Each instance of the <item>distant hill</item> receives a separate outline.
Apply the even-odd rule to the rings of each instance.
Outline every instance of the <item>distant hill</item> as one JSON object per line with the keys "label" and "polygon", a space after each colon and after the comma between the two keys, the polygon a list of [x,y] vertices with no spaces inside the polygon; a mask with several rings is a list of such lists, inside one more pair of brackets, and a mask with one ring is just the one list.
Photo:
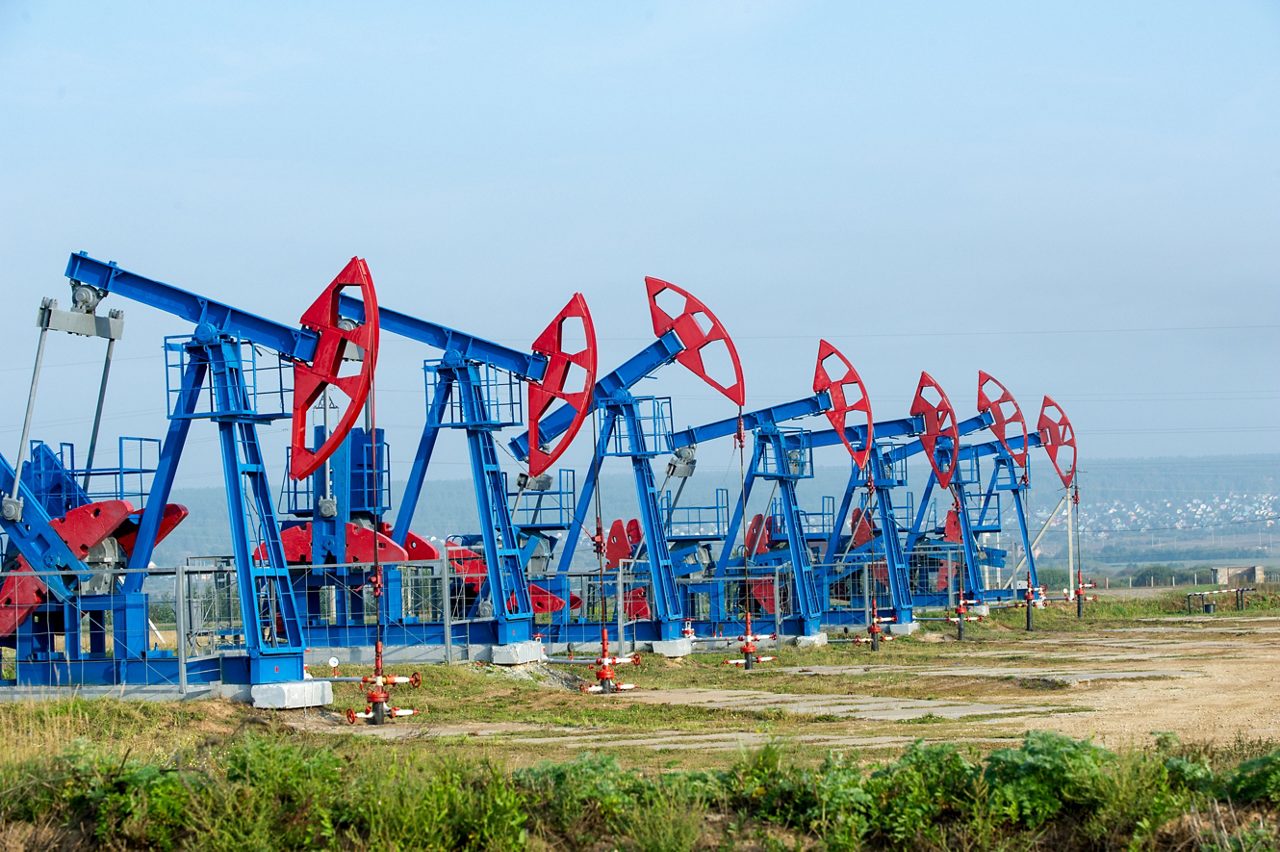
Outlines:
{"label": "distant hill", "polygon": [[[1135,559],[1135,552],[1164,552],[1168,558],[1197,558],[1242,556],[1269,551],[1270,537],[1280,505],[1280,453],[1267,455],[1098,460],[1080,471],[1081,528],[1097,558]],[[218,488],[191,488],[175,493],[173,500],[186,504],[192,514],[157,551],[157,562],[177,562],[188,556],[224,553],[229,550],[225,493]],[[438,480],[429,482],[414,519],[414,529],[424,535],[440,537],[477,530],[475,499],[469,480]],[[601,507],[606,526],[614,518],[635,516],[634,486],[626,464],[615,459],[600,480]],[[716,487],[727,488],[736,498],[740,473],[736,462],[725,464],[723,456],[718,467],[705,461],[686,487],[681,505],[711,503]],[[1061,497],[1062,488],[1048,462],[1040,455],[1033,460],[1032,518],[1044,519]],[[823,494],[843,494],[848,469],[821,467],[798,487],[804,507],[817,510]],[[770,493],[764,485],[753,494],[752,511],[759,511]],[[1201,557],[1181,554],[1179,548],[1203,551]],[[913,470],[912,481],[923,482],[923,471]],[[1046,548],[1052,553],[1058,546],[1049,540]],[[662,466],[654,465],[661,486]],[[399,494],[404,486],[396,484],[392,494]]]}

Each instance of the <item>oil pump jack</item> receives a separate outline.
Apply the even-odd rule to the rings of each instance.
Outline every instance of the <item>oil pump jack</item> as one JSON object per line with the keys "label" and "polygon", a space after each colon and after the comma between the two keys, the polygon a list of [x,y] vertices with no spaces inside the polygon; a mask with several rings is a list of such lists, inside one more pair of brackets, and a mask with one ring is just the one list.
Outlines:
{"label": "oil pump jack", "polygon": [[[60,310],[53,299],[43,301],[38,316],[40,333],[22,437],[14,466],[0,458],[0,525],[7,539],[0,604],[5,642],[15,648],[15,684],[41,686],[236,684],[276,690],[275,705],[328,702],[328,686],[303,682],[303,638],[258,433],[259,424],[292,418],[290,476],[304,478],[326,462],[356,423],[372,386],[379,340],[378,312],[373,280],[363,259],[353,258],[302,315],[298,325],[285,325],[82,254],[72,254],[65,272],[72,290],[72,310]],[[108,354],[90,446],[96,445],[112,345],[122,332],[122,316],[115,310],[101,317],[96,308],[112,294],[165,311],[192,323],[192,334],[164,340],[169,425],[154,469],[135,472],[152,476],[143,507],[122,499],[91,499],[85,486],[75,488],[77,474],[87,483],[97,470],[57,470],[43,451],[43,465],[24,465],[47,333],[52,330],[108,339]],[[204,419],[216,424],[230,522],[231,558],[239,625],[219,635],[216,653],[185,660],[180,598],[178,653],[150,647],[149,595],[144,588],[156,545],[188,514],[185,507],[168,502],[193,421]],[[307,411],[329,392],[347,397],[333,431],[318,445],[307,444]],[[365,311],[364,322],[345,322],[338,309],[342,290],[359,289]],[[348,376],[345,361],[361,352],[358,371]],[[273,372],[283,379],[268,391],[266,379]],[[291,372],[292,394],[283,377]]]}
{"label": "oil pump jack", "polygon": [[[684,635],[684,619],[652,465],[653,458],[671,453],[672,416],[670,398],[636,395],[633,387],[662,367],[675,362],[683,366],[741,409],[746,399],[741,363],[730,335],[709,307],[682,287],[648,276],[645,282],[655,340],[593,385],[592,403],[598,424],[592,457],[556,567],[538,580],[554,595],[572,604],[550,614],[550,622],[540,628],[551,645],[598,642],[602,631],[616,623],[619,634],[629,624],[632,640],[651,643],[655,652],[673,656],[691,653],[693,644]],[[615,520],[606,534],[601,516],[593,509],[601,467],[609,456],[630,460],[639,517],[628,524]],[[579,411],[565,404],[547,414],[536,427],[509,442],[516,458],[527,458],[540,441],[554,440],[572,424]],[[586,531],[598,555],[594,570],[576,570],[573,562],[579,540]],[[687,457],[671,475],[689,475],[696,461]],[[713,371],[717,353],[732,375],[716,375]],[[605,605],[611,598],[615,606],[611,617]]]}

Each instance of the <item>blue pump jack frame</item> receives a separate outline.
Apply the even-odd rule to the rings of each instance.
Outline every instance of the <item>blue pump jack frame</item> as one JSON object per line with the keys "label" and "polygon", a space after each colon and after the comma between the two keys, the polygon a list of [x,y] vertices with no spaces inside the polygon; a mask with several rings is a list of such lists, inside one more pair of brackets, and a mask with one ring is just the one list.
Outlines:
{"label": "blue pump jack frame", "polygon": [[[533,638],[534,615],[525,571],[532,550],[522,529],[514,523],[493,434],[505,426],[494,415],[492,401],[486,398],[482,369],[493,367],[526,381],[540,381],[549,362],[545,355],[518,351],[483,338],[381,306],[379,312],[381,330],[443,352],[441,359],[423,363],[431,391],[423,428],[396,514],[390,537],[401,546],[407,541],[441,430],[452,427],[465,430],[487,573],[486,579],[465,617],[451,624],[453,642],[485,645],[517,643]],[[389,506],[365,507],[352,486],[353,466],[367,451],[368,435],[362,430],[352,430],[332,464],[333,494],[338,500],[338,517],[321,519],[312,514],[314,567],[305,581],[314,599],[318,588],[333,582],[325,563],[345,563],[345,529],[353,511],[378,516]],[[396,628],[383,633],[386,644],[445,645],[445,622],[426,622],[404,615],[402,601],[402,572],[398,565],[384,566],[383,622]],[[311,645],[353,647],[374,645],[374,628],[359,617],[341,618],[329,624],[310,614],[305,620]],[[359,323],[365,318],[362,301],[341,295],[338,313]],[[480,605],[487,600],[492,604],[492,617],[477,618]],[[379,452],[380,469],[385,467],[387,452]],[[449,418],[451,400],[459,417]],[[382,469],[369,475],[382,477]],[[339,589],[349,584],[339,579]]]}
{"label": "blue pump jack frame", "polygon": [[[796,482],[813,474],[793,462],[790,450],[807,451],[807,433],[802,430],[783,430],[782,423],[821,414],[831,407],[830,397],[826,392],[741,414],[741,429],[753,433],[752,458],[746,470],[741,493],[734,506],[718,555],[714,560],[713,580],[686,586],[686,594],[708,594],[711,605],[709,624],[695,623],[696,628],[709,629],[716,636],[725,625],[736,625],[743,619],[736,602],[728,599],[725,582],[731,579],[745,580],[749,577],[773,578],[775,566],[790,564],[792,605],[791,615],[778,619],[780,632],[790,635],[815,635],[822,626],[822,605],[796,492]],[[758,479],[776,484],[784,515],[788,547],[756,558],[734,555],[750,495]],[[738,416],[686,429],[672,435],[673,449],[687,447],[738,434],[740,423]]]}
{"label": "blue pump jack frame", "polygon": [[[176,658],[147,650],[147,602],[142,586],[192,420],[209,419],[217,425],[224,472],[243,631],[241,650],[222,656],[216,669],[205,664],[189,667],[188,679],[253,684],[299,680],[303,675],[303,646],[295,601],[279,536],[279,527],[256,427],[286,414],[258,413],[241,354],[244,343],[271,348],[287,359],[312,360],[319,335],[307,329],[283,325],[174,286],[127,271],[81,252],[70,256],[65,274],[68,279],[151,306],[193,322],[193,336],[165,346],[182,352],[179,388],[171,388],[172,410],[126,574],[114,595],[79,595],[75,586],[93,573],[63,545],[38,497],[19,482],[26,509],[21,523],[0,521],[11,543],[35,569],[64,572],[64,577],[47,577],[52,598],[18,628],[18,682],[34,685],[179,683]],[[92,640],[87,658],[80,650],[79,626],[82,612],[98,622],[109,609],[113,614],[114,643],[109,654],[103,640]],[[49,628],[50,624],[64,633],[64,650],[55,650]],[[0,469],[1,485],[12,487],[13,472],[6,462]],[[254,534],[267,559],[254,559]],[[208,410],[198,408],[207,396]]]}
{"label": "blue pump jack frame", "polygon": [[[823,595],[824,623],[835,626],[861,625],[865,623],[865,610],[838,606],[832,602],[832,588],[855,571],[865,570],[877,558],[885,563],[888,598],[877,596],[877,614],[903,625],[913,621],[913,600],[909,579],[908,561],[902,545],[901,531],[907,526],[899,521],[893,491],[906,485],[888,454],[898,446],[894,440],[919,435],[925,428],[920,416],[875,422],[873,428],[875,439],[864,470],[851,460],[849,480],[834,515],[831,529],[821,547],[821,588]],[[871,540],[856,548],[850,546],[849,520],[855,504],[868,512],[873,502],[877,533]],[[832,428],[813,432],[808,440],[813,448],[843,445],[839,433]],[[866,443],[866,428],[856,426],[845,430],[850,443],[860,446]]]}
{"label": "blue pump jack frame", "polygon": [[[1002,493],[1008,493],[1012,500],[1022,552],[1025,556],[1030,585],[1033,590],[1039,589],[1040,584],[1026,510],[1026,496],[1031,486],[1029,465],[1021,469],[1008,449],[999,440],[962,447],[959,456],[961,463],[973,463],[977,471],[981,458],[992,457],[993,465],[979,502],[974,527],[977,532],[998,531],[1000,527],[999,498]],[[1015,451],[1042,447],[1042,440],[1039,433],[1028,433],[1025,442],[1019,437],[1010,440],[1010,448]],[[1005,601],[1017,597],[1017,578],[1013,578],[1012,589],[989,590],[988,595],[990,600]],[[1002,550],[999,554],[1002,561],[1006,555]]]}
{"label": "blue pump jack frame", "polygon": [[[634,579],[650,581],[653,591],[653,618],[632,624],[635,641],[679,640],[683,627],[683,614],[652,466],[652,458],[670,451],[671,447],[650,446],[646,439],[640,398],[630,393],[633,386],[674,360],[685,348],[675,331],[669,331],[596,382],[592,396],[599,423],[591,463],[581,486],[572,521],[562,545],[555,575],[546,579],[550,591],[568,600],[569,574],[579,539],[594,514],[592,509],[599,472],[606,456],[621,455],[630,458],[645,546],[646,559],[633,565]],[[551,623],[542,627],[549,640],[558,643],[598,642],[602,622],[575,619],[568,606],[553,614]],[[539,434],[547,441],[555,440],[572,423],[573,411],[566,405],[550,412],[539,424]],[[529,439],[527,431],[508,442],[514,455],[522,460],[528,457]],[[616,454],[609,449],[619,430],[626,446]]]}
{"label": "blue pump jack frame", "polygon": [[[1011,592],[1003,594],[986,588],[982,568],[986,565],[1003,565],[1004,552],[991,548],[979,552],[976,535],[991,528],[974,513],[971,486],[982,484],[975,465],[963,464],[964,445],[947,450],[954,459],[954,470],[949,489],[956,505],[961,537],[959,549],[965,566],[965,594],[969,599],[984,603],[1010,597]],[[913,560],[928,531],[925,525],[930,500],[938,483],[936,475],[931,468],[920,496],[916,515],[907,533],[904,548],[908,560]],[[991,413],[983,413],[957,423],[958,437],[963,438],[989,428],[994,421]],[[948,592],[936,593],[924,592],[918,589],[915,595],[916,604],[923,606],[947,606],[949,602]],[[898,447],[889,454],[894,461],[903,461],[923,452],[923,444],[917,440]]]}

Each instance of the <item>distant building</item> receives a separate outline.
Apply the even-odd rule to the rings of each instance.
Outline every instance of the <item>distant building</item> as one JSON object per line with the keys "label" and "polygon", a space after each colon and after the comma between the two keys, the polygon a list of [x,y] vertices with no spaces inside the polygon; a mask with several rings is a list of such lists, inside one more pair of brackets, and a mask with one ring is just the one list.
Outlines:
{"label": "distant building", "polygon": [[1257,565],[1253,566],[1222,566],[1213,568],[1213,575],[1215,584],[1224,586],[1237,585],[1254,585],[1266,582],[1265,566]]}

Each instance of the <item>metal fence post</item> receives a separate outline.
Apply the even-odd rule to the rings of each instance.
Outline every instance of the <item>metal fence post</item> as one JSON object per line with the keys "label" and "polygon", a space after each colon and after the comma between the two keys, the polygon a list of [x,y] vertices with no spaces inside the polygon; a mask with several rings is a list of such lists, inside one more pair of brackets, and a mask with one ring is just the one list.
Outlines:
{"label": "metal fence post", "polygon": [[446,662],[451,665],[454,660],[452,634],[452,614],[451,581],[449,574],[449,563],[447,558],[441,561],[439,573],[441,580],[442,617],[444,633],[444,639]]}
{"label": "metal fence post", "polygon": [[175,622],[178,669],[178,679],[179,693],[184,696],[188,693],[187,667],[187,597],[185,567],[180,561],[175,568]]}

